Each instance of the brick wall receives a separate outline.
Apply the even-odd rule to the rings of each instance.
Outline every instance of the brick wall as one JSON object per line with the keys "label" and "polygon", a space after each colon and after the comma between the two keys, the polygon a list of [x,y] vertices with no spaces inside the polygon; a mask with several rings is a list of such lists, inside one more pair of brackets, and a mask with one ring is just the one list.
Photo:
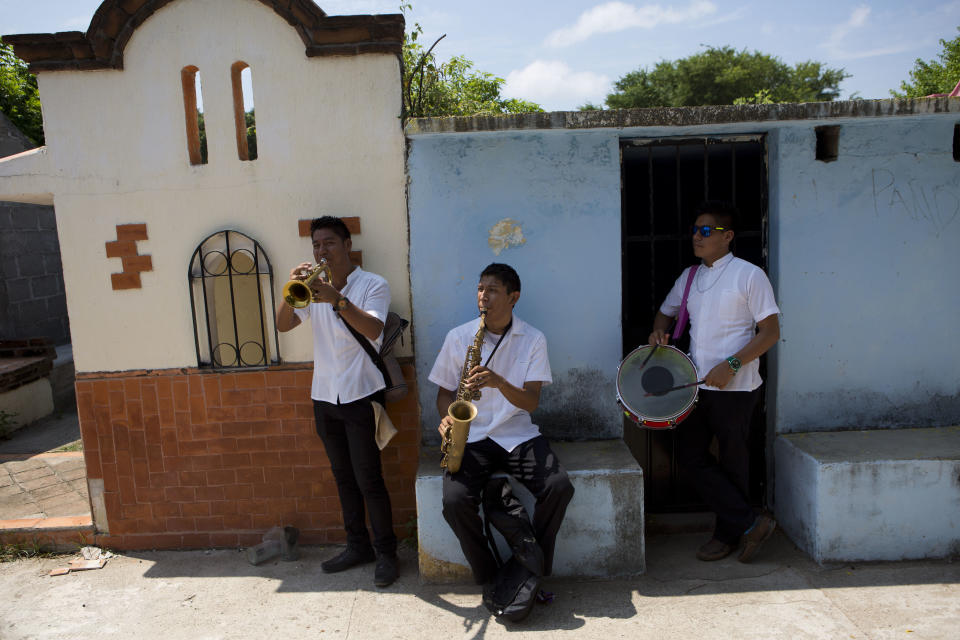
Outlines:
{"label": "brick wall", "polygon": [[63,344],[70,341],[69,326],[56,225],[53,207],[0,202],[0,338],[10,339],[19,338],[45,337],[55,344]]}
{"label": "brick wall", "polygon": [[[335,484],[326,455],[314,426],[310,393],[311,363],[278,366],[251,372],[215,372],[193,369],[79,375],[76,385],[88,480],[102,479],[109,534],[96,536],[99,544],[118,549],[231,547],[257,544],[266,530],[275,525],[298,526],[304,544],[341,542],[345,539]],[[385,480],[391,496],[397,536],[406,536],[405,525],[415,517],[415,482],[419,443],[419,412],[414,367],[407,362],[402,368],[411,392],[404,400],[386,407],[399,432],[382,453]]]}

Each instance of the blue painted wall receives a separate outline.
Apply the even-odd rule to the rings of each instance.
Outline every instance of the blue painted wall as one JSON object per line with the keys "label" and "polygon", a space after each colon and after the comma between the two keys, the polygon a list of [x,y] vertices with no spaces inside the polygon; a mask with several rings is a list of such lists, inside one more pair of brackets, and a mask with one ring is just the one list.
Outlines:
{"label": "blue painted wall", "polygon": [[[432,134],[410,136],[409,160],[410,263],[417,365],[425,436],[434,441],[436,387],[425,380],[448,329],[475,316],[475,288],[479,271],[491,261],[507,262],[517,268],[525,287],[516,313],[546,333],[556,384],[546,388],[536,420],[550,437],[620,437],[623,428],[615,403],[615,374],[621,355],[620,173],[619,138],[766,132],[769,156],[769,271],[782,311],[782,340],[768,358],[768,414],[777,432],[856,428],[947,425],[960,422],[960,343],[956,326],[960,313],[960,164],[951,158],[955,113],[919,116],[759,122],[681,127]],[[506,217],[520,224],[526,243],[494,254],[488,242],[491,228]],[[840,125],[839,160],[827,163],[815,160],[815,126]]]}
{"label": "blue painted wall", "polygon": [[771,264],[776,265],[783,337],[776,359],[776,429],[781,432],[852,428],[947,425],[960,422],[960,281],[960,164],[952,159],[952,138],[957,115],[852,120],[817,124],[840,124],[839,159],[828,163],[813,160],[815,137],[812,123],[792,123],[777,130],[771,150],[770,172],[777,178],[776,193],[772,189]]}

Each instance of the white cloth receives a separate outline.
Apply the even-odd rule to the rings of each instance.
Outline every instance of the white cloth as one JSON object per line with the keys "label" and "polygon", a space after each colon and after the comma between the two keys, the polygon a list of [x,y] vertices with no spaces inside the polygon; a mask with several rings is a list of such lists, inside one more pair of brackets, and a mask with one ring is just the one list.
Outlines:
{"label": "white cloth", "polygon": [[379,449],[383,450],[389,442],[398,432],[385,408],[379,402],[373,401],[371,404],[373,408],[376,427],[375,434],[375,440]]}
{"label": "white cloth", "polygon": [[[312,303],[305,308],[294,310],[300,321],[309,319],[312,327],[314,347],[314,365],[311,395],[313,400],[344,404],[366,397],[385,387],[384,378],[370,357],[347,328],[343,320],[338,317],[330,303]],[[351,303],[382,321],[386,319],[390,301],[389,286],[385,278],[356,267],[349,275],[341,294],[349,299]],[[382,338],[382,332],[376,341],[369,341],[378,351]]]}
{"label": "white cloth", "polygon": [[[513,323],[487,367],[504,378],[511,384],[521,389],[526,382],[539,381],[549,385],[552,381],[545,335],[513,314]],[[499,390],[483,387],[481,399],[473,401],[479,412],[471,425],[468,442],[476,442],[488,437],[509,452],[522,443],[539,435],[539,428],[533,424],[529,413],[510,403]],[[480,322],[478,318],[449,331],[429,376],[430,381],[449,391],[456,392],[468,347],[472,345]],[[485,363],[500,336],[487,332],[481,351],[481,364]]]}
{"label": "white cloth", "polygon": [[[699,266],[690,289],[687,304],[690,321],[690,354],[702,379],[712,368],[737,352],[755,336],[756,323],[779,312],[769,280],[761,268],[728,253],[709,267],[703,264]],[[760,386],[759,361],[753,360],[742,367],[723,391],[751,391]],[[689,271],[689,266],[679,277],[660,308],[660,312],[671,317],[677,317]],[[719,390],[715,387],[701,385],[702,389]]]}

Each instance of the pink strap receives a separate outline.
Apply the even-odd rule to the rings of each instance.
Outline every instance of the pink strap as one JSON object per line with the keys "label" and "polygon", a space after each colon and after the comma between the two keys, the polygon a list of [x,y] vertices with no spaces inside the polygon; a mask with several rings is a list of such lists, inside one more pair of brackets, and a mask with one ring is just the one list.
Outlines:
{"label": "pink strap", "polygon": [[675,342],[681,337],[688,321],[687,302],[689,293],[698,265],[694,265],[690,269],[685,286],[678,318],[672,334],[671,339]]}

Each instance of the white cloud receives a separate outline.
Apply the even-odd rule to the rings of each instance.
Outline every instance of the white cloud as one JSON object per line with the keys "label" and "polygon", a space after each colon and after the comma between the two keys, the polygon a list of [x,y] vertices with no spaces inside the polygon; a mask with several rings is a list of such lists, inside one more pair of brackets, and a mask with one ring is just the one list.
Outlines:
{"label": "white cloud", "polygon": [[587,39],[597,34],[608,33],[634,28],[650,29],[662,24],[673,24],[693,21],[715,13],[717,9],[716,5],[708,0],[696,0],[680,10],[655,4],[638,7],[624,2],[614,1],[598,5],[581,14],[576,23],[572,26],[559,29],[551,33],[546,40],[547,45],[557,47],[567,46]]}
{"label": "white cloud", "polygon": [[869,27],[868,20],[871,14],[871,8],[866,5],[858,5],[851,13],[847,21],[835,27],[831,33],[829,39],[820,45],[836,60],[850,60],[868,58],[905,52],[915,48],[916,44],[904,41],[890,43],[886,46],[869,48],[861,47],[855,43],[864,41],[862,37],[858,39],[857,35],[864,36],[864,27]]}
{"label": "white cloud", "polygon": [[562,109],[573,109],[587,101],[602,102],[611,87],[611,80],[604,75],[586,71],[576,71],[564,62],[553,60],[537,60],[521,69],[512,71],[507,75],[503,95],[537,102],[549,110]]}
{"label": "white cloud", "polygon": [[836,51],[842,50],[844,42],[847,40],[851,32],[864,26],[871,12],[871,8],[865,5],[860,5],[853,10],[848,21],[834,28],[829,39],[824,45],[828,49]]}

